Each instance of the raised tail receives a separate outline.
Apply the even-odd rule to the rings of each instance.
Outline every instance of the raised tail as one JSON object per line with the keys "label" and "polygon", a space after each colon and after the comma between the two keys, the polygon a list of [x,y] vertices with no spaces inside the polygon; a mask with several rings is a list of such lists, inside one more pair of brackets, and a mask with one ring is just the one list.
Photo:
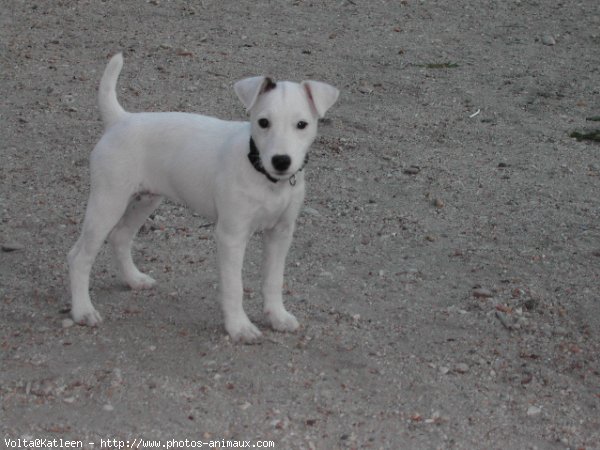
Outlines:
{"label": "raised tail", "polygon": [[112,57],[105,69],[104,73],[101,79],[98,96],[100,112],[106,129],[116,122],[126,113],[118,101],[116,91],[116,86],[118,77],[123,65],[123,58],[121,52]]}

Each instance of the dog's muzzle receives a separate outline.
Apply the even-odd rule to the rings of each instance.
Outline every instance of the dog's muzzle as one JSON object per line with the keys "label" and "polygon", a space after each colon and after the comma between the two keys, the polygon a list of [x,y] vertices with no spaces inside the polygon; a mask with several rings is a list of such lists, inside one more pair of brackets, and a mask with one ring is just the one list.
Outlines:
{"label": "dog's muzzle", "polygon": [[[252,137],[251,136],[249,146],[250,146],[250,150],[248,154],[248,158],[254,169],[266,176],[267,179],[273,183],[276,183],[281,180],[275,178],[268,173],[264,167],[261,160],[259,151]],[[276,155],[273,162],[275,167],[280,166],[282,168],[285,162],[286,168],[292,163],[288,155]],[[303,170],[308,161],[308,153],[304,159],[302,167],[288,179],[291,186],[296,185],[296,173],[297,173]],[[282,161],[284,157],[286,160]]]}

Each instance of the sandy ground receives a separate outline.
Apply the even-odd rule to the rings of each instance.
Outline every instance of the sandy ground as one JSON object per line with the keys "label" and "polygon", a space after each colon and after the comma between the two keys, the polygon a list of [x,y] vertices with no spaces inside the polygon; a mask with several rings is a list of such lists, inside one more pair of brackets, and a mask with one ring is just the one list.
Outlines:
{"label": "sandy ground", "polygon": [[[0,438],[56,438],[81,440],[87,448],[116,447],[134,439],[214,441],[225,440],[274,441],[276,448],[545,449],[600,449],[600,313],[599,144],[574,140],[568,134],[599,124],[585,119],[600,115],[600,7],[597,0],[483,2],[320,0],[257,1],[36,1],[0,0],[1,121],[0,136]],[[231,89],[236,79],[266,73],[278,79],[319,79],[337,86],[343,94],[320,128],[307,169],[308,193],[287,266],[286,303],[304,325],[295,335],[270,332],[262,316],[258,282],[261,240],[253,238],[246,257],[246,310],[266,335],[259,345],[233,345],[225,334],[216,292],[215,248],[210,224],[181,205],[165,202],[141,231],[134,254],[141,267],[160,282],[152,292],[129,292],[115,277],[110,252],[103,250],[92,273],[92,296],[105,321],[100,328],[62,327],[68,313],[66,253],[78,237],[89,186],[88,155],[103,130],[96,104],[96,87],[109,55],[123,50],[126,62],[119,86],[120,101],[131,111],[191,111],[239,120],[245,113]]]}

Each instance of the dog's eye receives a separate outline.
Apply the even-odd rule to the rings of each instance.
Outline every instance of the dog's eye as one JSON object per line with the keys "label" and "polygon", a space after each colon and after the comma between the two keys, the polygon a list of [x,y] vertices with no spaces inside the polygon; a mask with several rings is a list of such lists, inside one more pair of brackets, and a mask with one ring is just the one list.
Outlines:
{"label": "dog's eye", "polygon": [[258,120],[258,124],[261,128],[265,129],[269,127],[270,125],[270,124],[269,120],[265,118],[262,118]]}
{"label": "dog's eye", "polygon": [[309,124],[305,121],[299,121],[297,124],[297,128],[301,130],[305,129],[308,125]]}

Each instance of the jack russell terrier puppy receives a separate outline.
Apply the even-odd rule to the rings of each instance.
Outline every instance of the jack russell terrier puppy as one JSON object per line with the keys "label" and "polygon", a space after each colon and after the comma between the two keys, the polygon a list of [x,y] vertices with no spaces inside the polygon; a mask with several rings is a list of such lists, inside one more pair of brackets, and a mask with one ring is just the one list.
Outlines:
{"label": "jack russell terrier puppy", "polygon": [[138,270],[131,256],[132,242],[140,227],[164,197],[183,203],[215,223],[221,300],[226,330],[234,341],[252,342],[262,335],[243,310],[242,265],[247,242],[254,232],[262,229],[264,236],[264,256],[262,290],[264,310],[273,329],[280,331],[294,331],[299,327],[298,320],[283,306],[282,291],[285,259],[292,240],[295,223],[303,202],[305,185],[303,169],[307,161],[308,151],[317,134],[317,122],[337,100],[340,91],[329,85],[318,81],[278,82],[263,76],[244,79],[235,83],[234,90],[250,115],[250,122],[227,121],[201,115],[177,112],[155,113],[131,113],[124,110],[117,100],[116,83],[123,64],[122,54],[116,54],[109,62],[100,82],[99,105],[105,128],[104,134],[91,153],[90,162],[91,189],[81,234],[68,256],[72,301],[71,314],[76,323],[94,326],[103,320],[90,301],[89,280],[92,264],[106,238],[114,250],[121,277],[133,290],[153,287],[155,280]]}

